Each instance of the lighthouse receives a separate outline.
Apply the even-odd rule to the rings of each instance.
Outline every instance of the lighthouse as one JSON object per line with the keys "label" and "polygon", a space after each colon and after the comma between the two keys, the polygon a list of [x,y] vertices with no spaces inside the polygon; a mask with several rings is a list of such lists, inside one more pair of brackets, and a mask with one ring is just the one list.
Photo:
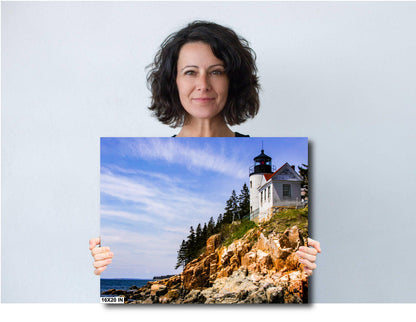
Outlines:
{"label": "lighthouse", "polygon": [[272,165],[272,158],[265,154],[263,148],[260,154],[254,158],[254,165],[250,167],[249,171],[250,183],[250,219],[253,220],[258,216],[259,212],[259,190],[262,179],[264,174],[272,174],[276,167]]}
{"label": "lighthouse", "polygon": [[249,171],[250,185],[250,220],[257,222],[261,222],[269,219],[275,213],[283,209],[304,207],[307,205],[302,202],[301,190],[302,178],[295,170],[295,166],[288,163],[283,164],[277,171],[272,163],[272,158],[265,154],[263,148],[260,154],[254,158],[254,165],[250,167]]}

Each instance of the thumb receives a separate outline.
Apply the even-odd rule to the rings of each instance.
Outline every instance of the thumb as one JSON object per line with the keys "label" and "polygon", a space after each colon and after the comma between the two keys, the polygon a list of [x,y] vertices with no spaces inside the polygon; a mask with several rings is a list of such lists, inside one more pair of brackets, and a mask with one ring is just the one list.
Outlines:
{"label": "thumb", "polygon": [[96,247],[96,246],[100,244],[100,237],[98,237],[96,238],[90,239],[89,242],[89,249],[91,250]]}
{"label": "thumb", "polygon": [[319,252],[317,253],[321,253],[320,243],[319,242],[314,240],[310,238],[308,238],[308,246],[310,246],[314,248]]}

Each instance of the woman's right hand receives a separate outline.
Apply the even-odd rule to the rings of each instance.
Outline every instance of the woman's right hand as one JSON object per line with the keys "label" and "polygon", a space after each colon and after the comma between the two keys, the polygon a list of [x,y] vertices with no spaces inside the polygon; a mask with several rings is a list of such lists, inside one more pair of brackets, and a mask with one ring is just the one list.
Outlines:
{"label": "woman's right hand", "polygon": [[113,254],[110,250],[109,247],[97,247],[95,246],[100,245],[100,238],[94,238],[90,240],[89,241],[89,248],[94,259],[94,261],[93,265],[96,269],[95,268],[94,274],[99,275],[106,269],[108,265],[112,262]]}

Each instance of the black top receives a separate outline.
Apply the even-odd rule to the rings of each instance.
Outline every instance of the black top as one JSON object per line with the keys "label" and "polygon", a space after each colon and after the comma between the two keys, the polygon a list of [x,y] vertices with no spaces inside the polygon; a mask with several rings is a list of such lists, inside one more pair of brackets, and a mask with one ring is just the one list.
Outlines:
{"label": "black top", "polygon": [[261,154],[255,157],[253,160],[257,162],[262,162],[262,161],[266,162],[271,161],[271,157],[270,157],[265,154],[264,155],[264,151],[262,148],[261,153]]}
{"label": "black top", "polygon": [[[237,132],[233,132],[235,133],[235,137],[249,137],[249,135],[245,135]],[[174,137],[176,137],[176,135],[171,136]]]}

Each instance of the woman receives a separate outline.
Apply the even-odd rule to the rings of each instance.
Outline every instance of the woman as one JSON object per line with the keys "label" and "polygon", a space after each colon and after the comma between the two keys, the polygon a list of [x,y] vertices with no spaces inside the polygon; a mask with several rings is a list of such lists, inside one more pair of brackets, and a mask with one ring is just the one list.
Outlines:
{"label": "woman", "polygon": [[[259,86],[255,61],[255,54],[246,41],[230,29],[214,23],[200,21],[196,21],[170,36],[162,43],[161,48],[157,54],[147,79],[152,95],[152,102],[149,108],[158,120],[172,127],[182,127],[176,137],[230,137],[247,136],[232,131],[229,126],[240,124],[249,118],[253,118],[257,114],[259,107]],[[94,258],[95,275],[100,275],[112,261],[113,254],[108,247],[95,247],[101,243],[99,238],[90,239],[90,249]],[[301,247],[297,253],[306,273],[310,276],[316,267],[315,261],[317,253],[321,251],[319,242],[308,238],[308,247]]]}

